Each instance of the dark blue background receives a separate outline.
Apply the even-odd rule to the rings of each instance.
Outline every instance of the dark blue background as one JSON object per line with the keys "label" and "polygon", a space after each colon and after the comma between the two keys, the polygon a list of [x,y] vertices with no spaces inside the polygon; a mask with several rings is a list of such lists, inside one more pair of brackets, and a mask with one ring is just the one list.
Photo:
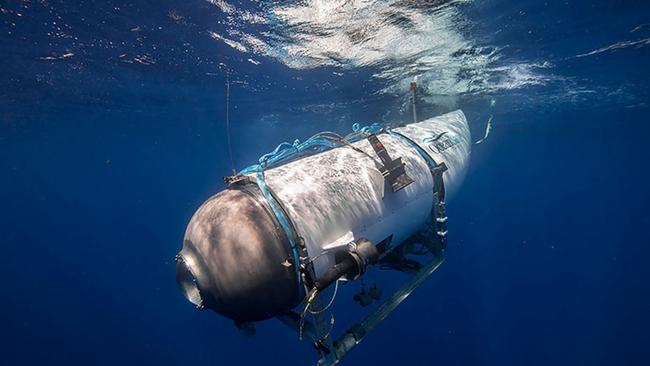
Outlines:
{"label": "dark blue background", "polygon": [[[98,48],[75,49],[84,67],[38,59],[55,48],[44,36],[42,21],[58,13],[70,23],[84,15],[75,30],[93,39],[129,40],[132,25],[166,25],[165,8],[196,9],[195,19],[214,20],[219,14],[204,14],[203,3],[144,2],[129,4],[129,16],[109,11],[114,3],[75,2],[66,4],[34,5],[23,10],[25,21],[19,24],[14,13],[3,14],[0,110],[0,277],[2,281],[0,341],[3,363],[51,365],[180,364],[306,365],[316,360],[309,346],[275,320],[260,324],[255,337],[247,339],[225,319],[211,313],[195,311],[176,289],[173,262],[190,215],[206,197],[225,187],[220,178],[229,173],[223,115],[225,86],[224,72],[206,78],[205,70],[216,70],[220,61],[230,65],[232,77],[267,86],[263,91],[232,86],[232,117],[235,166],[247,165],[280,142],[324,130],[347,131],[352,122],[394,122],[408,118],[404,96],[373,96],[367,70],[347,70],[344,78],[330,81],[331,69],[293,71],[269,59],[256,69],[230,50],[194,33],[158,32],[159,63],[151,69],[114,62]],[[535,2],[482,2],[466,10],[489,41],[508,46],[503,57],[551,58],[555,73],[597,90],[577,99],[566,94],[562,83],[482,95],[460,95],[457,104],[466,112],[476,140],[483,132],[487,115],[494,114],[494,129],[488,140],[474,149],[467,178],[459,194],[449,204],[451,243],[446,263],[343,362],[347,365],[383,364],[496,365],[647,365],[650,361],[650,268],[648,141],[650,136],[648,48],[635,47],[578,59],[568,58],[630,37],[630,30],[650,20],[648,6],[635,1],[543,6]],[[333,308],[342,323],[358,313],[349,300],[355,288],[345,288]],[[211,61],[191,63],[170,49],[180,41],[193,42],[195,55]],[[422,117],[447,112],[443,106],[420,105]],[[20,9],[20,2],[2,2],[2,9]],[[117,53],[136,51],[128,43]]]}

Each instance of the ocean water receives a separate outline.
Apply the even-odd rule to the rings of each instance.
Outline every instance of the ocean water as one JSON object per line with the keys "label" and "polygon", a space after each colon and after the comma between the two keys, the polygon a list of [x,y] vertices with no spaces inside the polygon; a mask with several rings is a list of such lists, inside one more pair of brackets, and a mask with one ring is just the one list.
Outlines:
{"label": "ocean water", "polygon": [[[353,123],[393,125],[411,120],[409,83],[416,80],[418,116],[426,118],[460,108],[467,114],[474,141],[484,136],[488,120],[492,120],[489,137],[474,147],[468,173],[459,193],[448,205],[450,239],[447,261],[343,361],[347,365],[650,365],[650,212],[649,140],[650,136],[650,5],[641,1],[407,1],[313,0],[280,2],[215,0],[165,1],[1,1],[0,8],[0,277],[2,281],[0,344],[3,365],[315,365],[316,352],[275,319],[258,324],[256,336],[247,337],[216,313],[195,310],[177,290],[174,257],[181,245],[186,224],[202,201],[225,187],[222,177],[253,162],[281,142],[305,138],[324,129],[347,133]],[[332,309],[342,324],[360,312],[350,299],[357,285],[350,284],[338,296]],[[232,156],[228,152],[226,110],[228,107]]]}

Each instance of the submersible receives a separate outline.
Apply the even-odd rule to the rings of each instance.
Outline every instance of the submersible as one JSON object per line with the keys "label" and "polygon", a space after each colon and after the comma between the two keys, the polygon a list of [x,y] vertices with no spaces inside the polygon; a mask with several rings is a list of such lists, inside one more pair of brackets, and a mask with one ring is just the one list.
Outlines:
{"label": "submersible", "polygon": [[[406,250],[402,247],[426,228],[432,229],[438,244],[438,255],[446,243],[445,201],[456,192],[465,174],[471,148],[470,133],[463,111],[458,110],[444,115],[390,129],[373,126],[359,129],[345,137],[328,132],[319,134],[304,143],[285,144],[261,158],[259,163],[228,179],[229,187],[211,197],[200,206],[188,224],[182,249],[177,256],[177,281],[186,298],[201,309],[209,309],[242,324],[293,314],[294,320],[305,312],[291,310],[308,306],[318,292],[339,280],[351,281],[363,275],[367,267],[381,263],[382,268],[404,270]],[[333,343],[321,341],[326,355]]]}

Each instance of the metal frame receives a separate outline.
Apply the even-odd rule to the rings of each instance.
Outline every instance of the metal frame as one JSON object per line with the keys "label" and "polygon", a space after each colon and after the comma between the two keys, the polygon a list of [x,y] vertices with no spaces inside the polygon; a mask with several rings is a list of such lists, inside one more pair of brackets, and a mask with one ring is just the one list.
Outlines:
{"label": "metal frame", "polygon": [[417,272],[413,275],[398,289],[369,315],[360,322],[355,324],[348,329],[343,335],[333,342],[333,349],[330,355],[324,355],[317,363],[318,366],[332,366],[338,364],[345,355],[357,345],[384,320],[418,287],[441,265],[445,258],[446,249],[440,246],[432,259]]}

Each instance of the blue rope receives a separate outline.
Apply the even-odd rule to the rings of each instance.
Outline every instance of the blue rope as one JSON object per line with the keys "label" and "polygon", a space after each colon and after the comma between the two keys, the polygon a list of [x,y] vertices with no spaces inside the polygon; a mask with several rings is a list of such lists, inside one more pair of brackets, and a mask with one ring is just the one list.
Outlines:
{"label": "blue rope", "polygon": [[306,155],[310,153],[315,153],[324,151],[338,146],[338,144],[329,139],[317,136],[315,136],[302,143],[297,140],[292,144],[284,142],[279,145],[271,152],[261,156],[258,164],[250,166],[240,171],[240,174],[247,174],[258,170],[260,166],[264,169],[274,167],[294,159],[300,156]]}
{"label": "blue rope", "polygon": [[374,133],[378,133],[382,131],[382,127],[377,123],[362,127],[356,122],[352,127],[353,133],[345,137],[329,132],[324,132],[314,135],[304,142],[300,143],[298,139],[292,143],[284,142],[278,145],[272,152],[262,155],[259,159],[257,164],[248,167],[240,171],[239,174],[248,174],[257,171],[260,165],[264,169],[271,168],[282,164],[301,156],[325,151],[329,149],[341,146],[343,141],[351,143],[359,140],[363,138],[363,134]]}
{"label": "blue rope", "polygon": [[377,123],[373,123],[370,125],[362,127],[357,123],[353,123],[352,128],[353,132],[373,133],[377,133],[381,131],[382,127]]}

